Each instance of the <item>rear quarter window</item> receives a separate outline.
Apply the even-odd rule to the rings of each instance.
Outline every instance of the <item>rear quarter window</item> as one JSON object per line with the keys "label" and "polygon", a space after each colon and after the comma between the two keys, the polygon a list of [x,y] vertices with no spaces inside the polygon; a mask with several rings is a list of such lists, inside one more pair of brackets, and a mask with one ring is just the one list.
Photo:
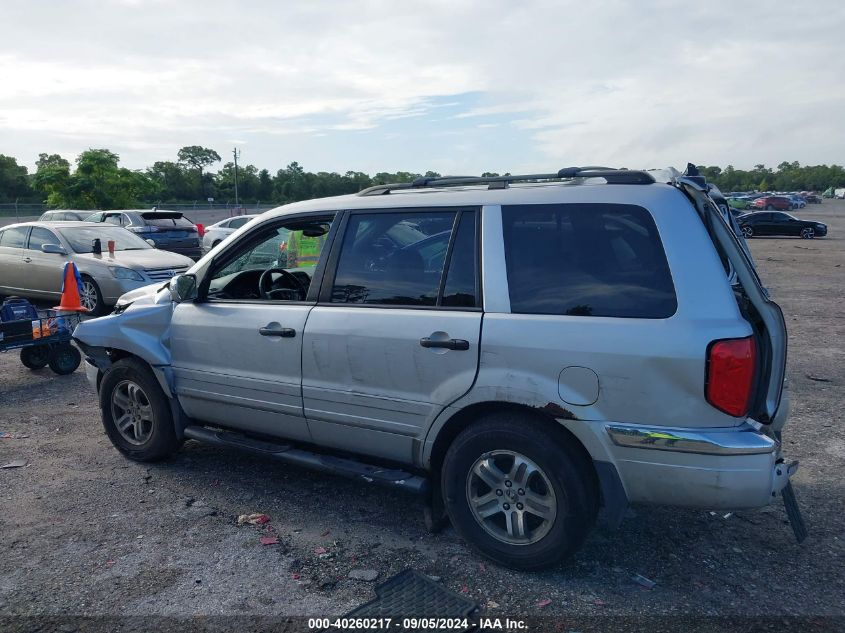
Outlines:
{"label": "rear quarter window", "polygon": [[552,205],[515,205],[502,207],[503,230],[511,309],[513,313],[604,317],[669,318],[677,310],[677,299],[662,244],[650,213],[642,207],[622,204],[556,204]]}

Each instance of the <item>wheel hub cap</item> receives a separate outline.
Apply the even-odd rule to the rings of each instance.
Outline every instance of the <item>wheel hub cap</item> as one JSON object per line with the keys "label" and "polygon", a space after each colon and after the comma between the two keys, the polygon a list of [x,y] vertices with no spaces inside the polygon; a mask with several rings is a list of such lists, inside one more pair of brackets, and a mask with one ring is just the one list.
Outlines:
{"label": "wheel hub cap", "polygon": [[152,433],[154,420],[151,403],[142,388],[130,379],[117,384],[112,393],[111,411],[116,429],[125,440],[134,445],[141,445],[148,441]]}
{"label": "wheel hub cap", "polygon": [[529,545],[542,539],[554,525],[558,510],[555,494],[547,475],[532,461],[518,452],[507,450],[487,452],[475,462],[467,477],[466,491],[470,509],[475,519],[486,532],[498,540],[513,545]]}

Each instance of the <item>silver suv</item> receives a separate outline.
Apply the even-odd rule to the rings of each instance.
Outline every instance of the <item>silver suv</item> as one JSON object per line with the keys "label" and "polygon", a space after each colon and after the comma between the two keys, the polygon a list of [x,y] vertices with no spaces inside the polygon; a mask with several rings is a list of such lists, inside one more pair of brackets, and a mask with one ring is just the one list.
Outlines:
{"label": "silver suv", "polygon": [[268,457],[427,495],[428,526],[435,528],[447,520],[488,558],[518,569],[536,569],[555,564],[578,549],[599,516],[616,525],[630,503],[668,504],[713,509],[754,508],[783,495],[798,535],[801,521],[788,479],[797,467],[782,460],[780,434],[789,410],[783,386],[787,334],[780,309],[768,297],[743,246],[709,196],[703,179],[664,172],[569,168],[556,173],[490,178],[421,179],[415,183],[374,187],[355,195],[300,202],[270,211],[225,239],[221,245],[171,282],[125,294],[112,315],[81,323],[74,336],[87,356],[88,377],[98,389],[104,428],[117,449],[133,460],[156,461],[175,453],[186,438],[234,447]]}

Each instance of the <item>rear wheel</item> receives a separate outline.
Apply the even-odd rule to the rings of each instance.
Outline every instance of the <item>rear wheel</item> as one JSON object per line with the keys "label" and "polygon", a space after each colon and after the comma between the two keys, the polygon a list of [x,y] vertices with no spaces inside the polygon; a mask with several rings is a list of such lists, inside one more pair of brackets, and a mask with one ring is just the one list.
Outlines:
{"label": "rear wheel", "polygon": [[768,205],[766,205],[765,209],[768,210],[774,210],[774,206],[770,204]]}
{"label": "rear wheel", "polygon": [[811,227],[807,227],[802,230],[800,236],[804,239],[813,239],[815,236],[815,230]]}
{"label": "rear wheel", "polygon": [[508,567],[524,570],[531,570],[554,566],[578,550],[594,522],[598,506],[598,492],[591,463],[579,446],[560,429],[546,428],[542,421],[512,413],[503,413],[490,416],[462,432],[451,445],[444,460],[442,475],[442,490],[447,512],[457,531],[484,555]]}
{"label": "rear wheel", "polygon": [[67,375],[73,373],[79,366],[81,362],[81,355],[78,349],[73,346],[69,343],[66,343],[50,347],[48,364],[53,371],[59,375]]}
{"label": "rear wheel", "polygon": [[750,226],[746,225],[741,228],[742,233],[745,238],[748,239],[752,238],[754,234],[753,228]]}
{"label": "rear wheel", "polygon": [[221,242],[223,240],[215,240],[212,244],[212,248],[216,248]]}
{"label": "rear wheel", "polygon": [[31,370],[38,370],[43,368],[48,364],[50,353],[48,345],[34,345],[36,346],[25,347],[20,350],[20,359],[23,365]]}
{"label": "rear wheel", "polygon": [[148,462],[159,461],[176,452],[180,444],[176,436],[169,401],[149,367],[144,363],[134,358],[127,358],[118,361],[109,367],[103,376],[100,388],[100,406],[104,428],[114,446],[127,457],[137,461]]}

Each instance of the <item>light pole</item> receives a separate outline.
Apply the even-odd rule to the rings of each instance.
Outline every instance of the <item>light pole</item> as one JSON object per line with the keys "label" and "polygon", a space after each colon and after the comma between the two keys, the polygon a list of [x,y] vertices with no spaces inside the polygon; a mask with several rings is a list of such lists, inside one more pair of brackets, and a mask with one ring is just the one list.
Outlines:
{"label": "light pole", "polygon": [[237,159],[238,161],[239,152],[237,148],[233,148],[234,164],[234,173],[235,195],[235,206],[239,214],[239,205],[238,182],[238,166]]}

